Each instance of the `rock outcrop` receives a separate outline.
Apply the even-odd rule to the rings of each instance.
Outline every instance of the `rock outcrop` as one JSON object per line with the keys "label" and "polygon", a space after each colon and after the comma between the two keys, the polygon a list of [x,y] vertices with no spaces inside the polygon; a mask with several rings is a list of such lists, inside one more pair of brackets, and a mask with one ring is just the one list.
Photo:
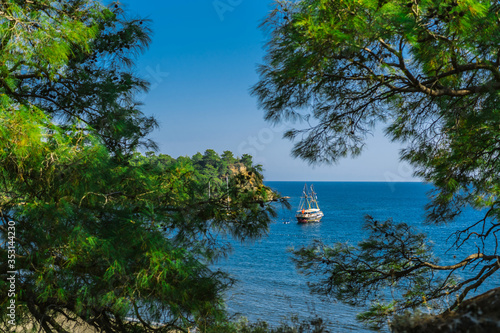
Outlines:
{"label": "rock outcrop", "polygon": [[455,311],[434,316],[430,315],[422,315],[414,316],[410,318],[403,316],[396,318],[392,326],[392,331],[396,333],[491,333],[500,332],[500,287],[499,287],[465,301],[460,304]]}
{"label": "rock outcrop", "polygon": [[235,163],[229,167],[230,175],[240,177],[241,180],[239,184],[242,189],[252,191],[257,191],[257,199],[263,202],[278,201],[281,197],[274,192],[269,187],[264,186],[262,176],[258,173],[250,170],[242,163]]}

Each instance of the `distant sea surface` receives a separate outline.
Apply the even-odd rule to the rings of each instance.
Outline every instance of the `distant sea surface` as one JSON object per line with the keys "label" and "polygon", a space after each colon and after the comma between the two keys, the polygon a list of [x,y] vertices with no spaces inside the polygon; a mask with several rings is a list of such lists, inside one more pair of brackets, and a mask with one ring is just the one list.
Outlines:
{"label": "distant sea surface", "polygon": [[[275,325],[288,318],[295,315],[302,319],[318,316],[328,321],[331,332],[371,332],[354,318],[362,309],[348,306],[331,299],[325,300],[316,295],[310,295],[304,276],[298,274],[290,258],[289,248],[298,248],[309,244],[315,239],[320,239],[327,244],[338,242],[348,242],[354,245],[367,236],[362,227],[366,215],[370,215],[381,222],[391,218],[396,222],[404,222],[413,226],[426,233],[434,243],[435,254],[443,257],[440,263],[446,264],[454,262],[468,253],[474,253],[473,245],[463,249],[446,251],[452,246],[452,239],[447,238],[459,228],[479,219],[482,212],[468,211],[456,221],[448,225],[429,225],[424,223],[425,217],[424,205],[429,201],[426,194],[432,189],[432,185],[416,182],[311,182],[307,185],[313,185],[318,197],[320,207],[325,215],[320,223],[298,224],[294,216],[299,204],[304,182],[266,182],[265,184],[285,196],[289,196],[292,209],[288,210],[277,206],[278,215],[271,226],[269,234],[252,243],[231,242],[234,250],[228,258],[219,261],[216,266],[229,273],[239,281],[226,296],[229,313],[243,315],[251,321],[262,319]],[[500,285],[500,280],[497,273],[482,289],[487,289]],[[464,277],[473,273],[467,271],[463,271]]]}

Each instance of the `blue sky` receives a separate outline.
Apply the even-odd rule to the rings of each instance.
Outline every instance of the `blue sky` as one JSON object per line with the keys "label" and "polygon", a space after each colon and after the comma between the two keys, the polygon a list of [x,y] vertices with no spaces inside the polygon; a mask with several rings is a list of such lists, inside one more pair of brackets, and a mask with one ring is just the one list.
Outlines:
{"label": "blue sky", "polygon": [[398,153],[401,146],[388,142],[380,128],[367,142],[367,146],[363,154],[355,159],[348,158],[335,165],[310,166],[307,162],[290,157],[292,143],[282,138],[283,131],[294,124],[285,124],[275,127],[263,120],[263,111],[257,108],[257,100],[249,94],[250,87],[258,81],[257,66],[262,60],[266,35],[257,27],[271,9],[272,2],[268,0],[188,0],[181,1],[161,0],[121,0],[129,15],[150,19],[153,32],[151,47],[137,59],[137,73],[151,82],[151,88],[148,94],[142,97],[144,113],[154,115],[160,123],[160,129],[153,133],[152,138],[159,144],[160,152],[176,157],[183,155],[191,156],[212,148],[220,154],[227,149],[239,156],[246,153],[253,155],[256,162],[263,165],[265,180],[332,181],[412,181],[411,171],[408,166],[400,163]]}

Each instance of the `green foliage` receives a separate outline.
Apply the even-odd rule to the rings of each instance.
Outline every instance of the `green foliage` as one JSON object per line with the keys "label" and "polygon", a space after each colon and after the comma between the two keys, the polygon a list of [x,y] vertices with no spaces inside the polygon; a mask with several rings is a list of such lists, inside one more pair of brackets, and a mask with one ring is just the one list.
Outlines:
{"label": "green foliage", "polygon": [[[500,37],[499,5],[497,1],[481,0],[434,0],[421,2],[396,0],[384,1],[307,0],[303,1],[275,1],[275,8],[263,24],[270,32],[265,63],[259,68],[260,80],[253,88],[268,121],[306,120],[310,127],[285,132],[286,137],[297,140],[292,153],[312,163],[335,162],[340,158],[361,153],[366,137],[377,123],[387,123],[386,133],[391,139],[407,144],[400,156],[415,168],[416,174],[435,186],[428,209],[428,221],[433,223],[450,222],[469,206],[484,212],[483,219],[470,222],[470,226],[455,233],[455,246],[459,247],[468,242],[476,242],[479,247],[477,252],[456,265],[477,265],[478,276],[467,281],[452,308],[462,301],[467,294],[500,269],[496,234],[499,230],[500,211],[498,206],[500,166],[498,156],[499,147],[500,63],[499,51]],[[350,250],[334,246],[335,256],[340,258]],[[372,254],[383,263],[382,252]],[[391,256],[391,244],[382,245]],[[335,287],[342,291],[343,279]],[[418,295],[411,287],[406,293]],[[425,294],[425,284],[419,286]],[[368,247],[377,245],[367,242]]]}
{"label": "green foliage", "polygon": [[[259,166],[239,167],[243,164],[227,152],[222,159],[212,150],[199,159],[177,158],[149,153],[145,157],[137,152],[138,147],[155,147],[146,137],[156,125],[155,120],[143,115],[134,99],[136,93],[147,89],[148,83],[133,74],[133,56],[149,43],[149,30],[145,20],[127,18],[117,3],[106,7],[93,0],[47,1],[9,1],[0,3],[1,48],[0,53],[0,254],[0,329],[10,329],[7,305],[14,298],[16,302],[16,325],[27,330],[30,323],[37,323],[33,329],[54,332],[68,332],[67,323],[84,323],[100,331],[109,332],[167,331],[195,326],[203,331],[226,321],[222,294],[233,282],[224,272],[211,270],[208,266],[215,257],[228,253],[223,235],[240,240],[259,237],[266,232],[274,211],[271,200],[282,200],[263,184]],[[9,221],[15,222],[15,264],[7,262]],[[14,296],[9,296],[8,271],[17,270]]]}
{"label": "green foliage", "polygon": [[[305,274],[316,278],[323,277],[318,281],[309,284],[314,293],[333,297],[351,305],[362,305],[369,304],[369,310],[359,315],[358,319],[378,326],[384,324],[384,317],[402,313],[407,310],[424,306],[434,308],[442,304],[436,301],[446,295],[454,294],[464,287],[463,283],[457,284],[452,272],[464,265],[450,266],[438,266],[438,259],[432,256],[432,248],[423,234],[417,233],[407,224],[396,224],[391,221],[379,222],[368,216],[364,227],[369,231],[369,237],[356,246],[340,243],[330,246],[325,245],[318,241],[308,247],[294,251],[294,260],[299,270]],[[434,270],[450,271],[450,273],[439,275]]]}
{"label": "green foliage", "polygon": [[[195,239],[198,245],[200,241],[216,255],[220,250],[215,245],[215,235],[207,235],[206,239],[197,239],[211,230],[220,235],[230,235],[242,240],[255,238],[266,232],[271,216],[275,216],[274,209],[270,202],[277,201],[289,207],[287,202],[269,188],[263,185],[260,165],[247,167],[244,163],[248,161],[248,157],[244,156],[240,159],[232,157],[232,164],[220,158],[218,154],[212,150],[207,150],[202,159],[199,152],[191,158],[182,156],[175,159],[163,154],[157,156],[151,153],[146,157],[136,154],[131,163],[142,168],[153,168],[161,171],[159,175],[166,198],[173,201],[170,207],[174,212],[175,217],[185,221],[183,228],[176,238],[189,237]],[[157,223],[166,230],[177,230],[178,226],[172,224],[167,219]],[[209,221],[209,229],[205,221]]]}
{"label": "green foliage", "polygon": [[[368,306],[368,310],[358,315],[358,319],[376,327],[382,326],[388,317],[401,315],[410,309],[423,309],[431,311],[455,308],[471,289],[480,285],[485,279],[496,271],[498,255],[487,256],[480,253],[473,254],[452,265],[439,265],[439,260],[432,255],[432,248],[424,234],[418,233],[411,227],[403,223],[396,224],[391,221],[379,222],[368,216],[364,228],[369,231],[369,237],[354,246],[339,242],[330,247],[317,240],[309,246],[292,251],[294,255],[293,259],[299,271],[313,279],[309,284],[312,292],[326,296],[331,296],[345,303],[356,306]],[[455,275],[456,271],[472,263],[481,268],[477,276],[462,281]]]}
{"label": "green foliage", "polygon": [[272,327],[264,321],[258,321],[254,323],[249,323],[244,321],[237,323],[237,332],[240,333],[325,333],[329,332],[326,328],[322,319],[320,318],[316,318],[309,320],[305,320],[301,321],[296,317],[292,317],[290,322],[284,322],[280,325],[276,327]]}
{"label": "green foliage", "polygon": [[269,121],[278,122],[287,119],[310,119],[313,126],[309,129],[288,131],[287,138],[300,138],[293,151],[294,155],[313,162],[334,162],[340,157],[361,152],[364,138],[378,120],[394,120],[395,127],[390,130],[393,137],[409,140],[413,134],[437,121],[433,128],[439,128],[439,105],[450,104],[453,98],[480,94],[482,99],[491,94],[496,94],[500,88],[500,74],[497,57],[500,29],[497,19],[499,8],[495,1],[428,1],[420,3],[409,1],[344,1],[309,0],[305,1],[276,1],[276,8],[263,24],[272,31],[267,48],[266,63],[259,68],[261,81],[252,88]]}
{"label": "green foliage", "polygon": [[326,327],[324,321],[320,318],[306,319],[301,321],[296,317],[294,316],[286,321],[281,322],[281,324],[275,327],[264,321],[259,320],[255,322],[250,323],[246,318],[242,318],[235,322],[230,322],[223,326],[211,328],[207,333],[282,333],[328,333],[329,331]]}

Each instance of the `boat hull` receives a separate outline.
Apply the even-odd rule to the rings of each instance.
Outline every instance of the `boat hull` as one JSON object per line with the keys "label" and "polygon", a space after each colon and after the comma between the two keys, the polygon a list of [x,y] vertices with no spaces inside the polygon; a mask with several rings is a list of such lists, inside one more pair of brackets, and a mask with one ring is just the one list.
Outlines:
{"label": "boat hull", "polygon": [[298,223],[309,223],[320,222],[323,216],[324,216],[323,213],[319,212],[321,213],[309,214],[304,214],[300,213],[296,215],[296,216]]}
{"label": "boat hull", "polygon": [[307,185],[304,185],[303,196],[302,194],[301,200],[299,206],[299,211],[298,209],[295,216],[297,219],[298,223],[305,223],[320,222],[324,214],[320,209],[318,204],[317,197],[311,184],[310,191],[308,191]]}

